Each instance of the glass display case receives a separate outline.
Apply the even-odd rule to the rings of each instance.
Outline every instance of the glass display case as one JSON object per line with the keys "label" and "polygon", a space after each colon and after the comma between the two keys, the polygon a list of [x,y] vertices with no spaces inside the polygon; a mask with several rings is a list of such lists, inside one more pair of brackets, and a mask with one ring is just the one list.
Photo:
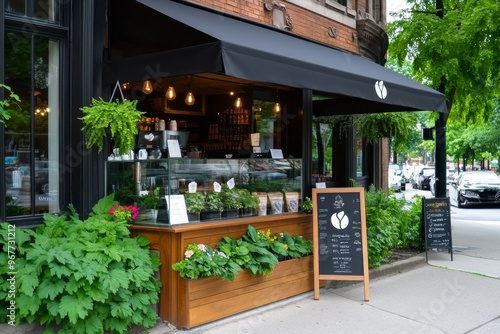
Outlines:
{"label": "glass display case", "polygon": [[[139,207],[140,215],[132,223],[137,224],[154,224],[171,225],[260,215],[283,214],[299,211],[302,194],[301,159],[205,159],[170,158],[166,159],[122,160],[106,161],[106,194],[115,193],[115,199],[123,205],[135,205]],[[196,192],[198,196],[185,195]]]}

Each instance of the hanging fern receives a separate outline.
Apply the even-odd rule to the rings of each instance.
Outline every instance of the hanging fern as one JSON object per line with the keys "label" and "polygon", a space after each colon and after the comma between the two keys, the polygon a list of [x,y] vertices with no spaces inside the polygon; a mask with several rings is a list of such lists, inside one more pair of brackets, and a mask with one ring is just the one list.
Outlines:
{"label": "hanging fern", "polygon": [[98,147],[98,152],[102,151],[104,139],[108,136],[107,132],[109,128],[109,138],[115,141],[115,147],[119,148],[121,154],[125,154],[129,151],[135,149],[135,139],[138,133],[138,125],[144,112],[141,112],[136,109],[137,101],[132,101],[126,100],[122,102],[118,100],[110,102],[106,102],[101,98],[97,99],[93,99],[91,105],[80,108],[85,115],[81,118],[84,125],[82,129],[85,133],[85,139],[86,147],[90,148],[94,146]]}

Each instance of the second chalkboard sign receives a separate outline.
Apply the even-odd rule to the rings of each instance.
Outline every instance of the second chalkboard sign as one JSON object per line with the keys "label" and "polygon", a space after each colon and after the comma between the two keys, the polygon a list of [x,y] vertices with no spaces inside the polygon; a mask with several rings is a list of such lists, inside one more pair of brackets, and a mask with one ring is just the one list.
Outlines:
{"label": "second chalkboard sign", "polygon": [[451,259],[453,262],[452,234],[451,230],[450,209],[450,203],[449,198],[423,198],[422,212],[424,225],[424,231],[426,254],[426,260],[428,260],[427,249],[448,249],[451,255]]}
{"label": "second chalkboard sign", "polygon": [[[313,189],[314,215],[314,226],[313,230],[315,250],[315,275],[319,284],[319,280],[331,279],[346,280],[365,280],[365,300],[368,300],[368,271],[366,229],[364,206],[364,188],[326,188],[324,189]],[[315,288],[315,299],[320,298]]]}

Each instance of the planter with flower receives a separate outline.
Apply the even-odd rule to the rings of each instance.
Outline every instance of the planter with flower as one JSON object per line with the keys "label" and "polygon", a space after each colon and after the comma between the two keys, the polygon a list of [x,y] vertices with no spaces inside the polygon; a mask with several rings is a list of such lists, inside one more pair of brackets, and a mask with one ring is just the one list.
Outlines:
{"label": "planter with flower", "polygon": [[174,264],[172,268],[182,277],[179,286],[178,314],[180,319],[176,326],[180,328],[189,328],[216,320],[312,290],[313,280],[312,242],[286,232],[272,234],[270,230],[258,230],[249,224],[247,232],[240,238],[223,237],[214,249],[204,244],[189,244],[185,251],[183,260]]}
{"label": "planter with flower", "polygon": [[136,218],[139,214],[139,210],[136,206],[132,205],[126,205],[114,204],[110,210],[109,208],[109,214],[111,214],[114,219],[119,220],[124,220],[128,222],[129,223]]}
{"label": "planter with flower", "polygon": [[186,207],[188,215],[188,220],[191,222],[200,221],[200,213],[205,207],[205,198],[202,192],[194,192],[192,193],[185,193],[184,196],[186,204]]}

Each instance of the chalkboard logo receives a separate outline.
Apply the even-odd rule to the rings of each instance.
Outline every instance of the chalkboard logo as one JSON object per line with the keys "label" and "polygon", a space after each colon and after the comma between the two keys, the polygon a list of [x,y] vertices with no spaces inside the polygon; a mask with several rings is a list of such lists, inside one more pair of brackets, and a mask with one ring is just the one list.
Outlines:
{"label": "chalkboard logo", "polygon": [[346,215],[344,211],[340,211],[340,212],[333,214],[331,218],[331,222],[334,228],[339,229],[344,229],[348,227],[349,223],[349,219],[347,215]]}
{"label": "chalkboard logo", "polygon": [[344,205],[343,198],[339,195],[338,194],[335,198],[334,207],[338,209],[343,207]]}

